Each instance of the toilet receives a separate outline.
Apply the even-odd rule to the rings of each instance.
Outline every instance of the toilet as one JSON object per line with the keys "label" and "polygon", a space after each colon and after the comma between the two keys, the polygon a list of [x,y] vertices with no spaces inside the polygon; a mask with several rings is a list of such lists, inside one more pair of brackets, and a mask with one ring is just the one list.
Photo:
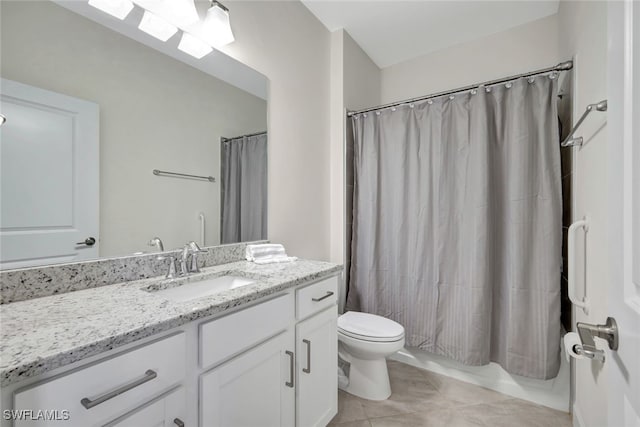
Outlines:
{"label": "toilet", "polygon": [[350,364],[348,385],[343,390],[356,396],[371,400],[385,400],[391,395],[391,391],[386,362],[386,358],[404,347],[405,339],[403,326],[392,320],[373,314],[350,311],[339,317],[337,321],[338,331],[339,357]]}

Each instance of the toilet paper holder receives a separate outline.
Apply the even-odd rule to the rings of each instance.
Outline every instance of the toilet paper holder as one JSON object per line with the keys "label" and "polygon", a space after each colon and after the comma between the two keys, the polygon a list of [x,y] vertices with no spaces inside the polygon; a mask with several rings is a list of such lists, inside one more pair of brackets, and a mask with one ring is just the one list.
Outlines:
{"label": "toilet paper holder", "polygon": [[594,337],[598,337],[607,341],[609,348],[614,351],[618,349],[618,329],[617,324],[614,318],[608,317],[604,325],[595,325],[582,322],[577,323],[578,332],[582,345],[574,345],[573,349],[575,353],[602,362],[605,360],[605,351],[596,348]]}

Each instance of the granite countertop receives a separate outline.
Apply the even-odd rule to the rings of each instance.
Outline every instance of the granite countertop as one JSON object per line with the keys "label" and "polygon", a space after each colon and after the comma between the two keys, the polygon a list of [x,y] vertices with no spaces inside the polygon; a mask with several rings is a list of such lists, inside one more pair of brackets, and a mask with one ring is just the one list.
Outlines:
{"label": "granite countertop", "polygon": [[219,313],[312,280],[340,271],[342,266],[324,262],[305,260],[299,260],[288,263],[261,265],[244,261],[229,263],[206,268],[200,273],[179,280],[193,281],[199,278],[229,274],[252,278],[255,283],[209,296],[182,302],[170,301],[148,290],[160,287],[172,287],[171,283],[162,277],[128,282],[0,305],[0,386],[5,386],[107,351],[135,341],[185,324],[192,321]]}

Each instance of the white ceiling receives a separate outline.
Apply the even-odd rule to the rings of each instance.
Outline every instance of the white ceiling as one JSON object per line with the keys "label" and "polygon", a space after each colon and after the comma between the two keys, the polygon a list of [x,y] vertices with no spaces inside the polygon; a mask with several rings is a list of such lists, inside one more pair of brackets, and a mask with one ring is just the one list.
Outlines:
{"label": "white ceiling", "polygon": [[435,51],[502,31],[557,13],[559,0],[551,0],[471,1],[443,0],[438,1],[424,0],[419,1],[379,0],[339,1],[333,0],[302,0],[306,7],[331,31],[344,28],[378,66],[382,68]]}

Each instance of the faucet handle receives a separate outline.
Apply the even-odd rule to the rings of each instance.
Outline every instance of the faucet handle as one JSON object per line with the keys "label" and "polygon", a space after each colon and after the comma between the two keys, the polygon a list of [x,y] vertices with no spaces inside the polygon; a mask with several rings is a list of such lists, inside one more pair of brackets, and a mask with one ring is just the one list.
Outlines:
{"label": "faucet handle", "polygon": [[208,253],[208,250],[204,250],[199,247],[196,242],[192,241],[187,244],[187,246],[191,253],[191,261],[190,272],[198,273],[200,270],[198,265],[197,254],[202,253]]}
{"label": "faucet handle", "polygon": [[156,259],[161,261],[164,260],[170,260],[169,264],[168,271],[165,276],[165,278],[170,279],[174,279],[177,275],[176,266],[177,256],[173,253],[170,253],[156,257]]}
{"label": "faucet handle", "polygon": [[189,248],[192,253],[207,253],[208,251],[209,250],[201,249],[199,246],[195,241],[192,241],[188,243],[187,244]]}

